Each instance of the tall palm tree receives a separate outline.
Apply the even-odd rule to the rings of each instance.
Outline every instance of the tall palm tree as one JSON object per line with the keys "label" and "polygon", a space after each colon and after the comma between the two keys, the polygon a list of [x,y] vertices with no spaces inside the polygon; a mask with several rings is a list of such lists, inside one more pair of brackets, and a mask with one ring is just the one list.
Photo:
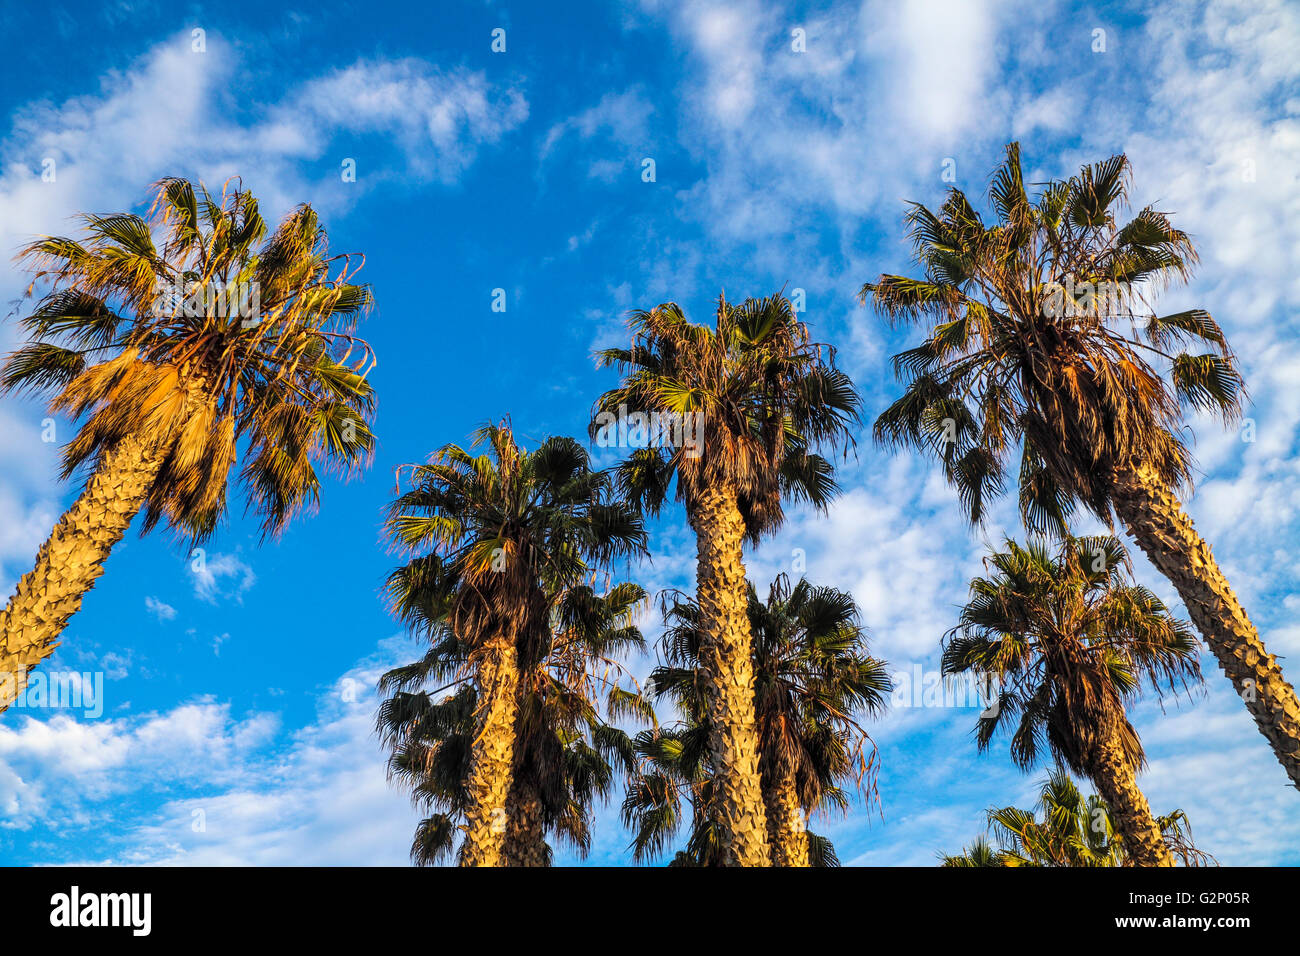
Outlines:
{"label": "tall palm tree", "polygon": [[941,663],[945,675],[968,673],[1001,683],[996,705],[980,717],[975,734],[981,751],[987,748],[998,731],[1012,728],[1011,757],[1024,770],[1036,765],[1044,745],[1056,761],[1089,778],[1101,793],[1135,865],[1173,865],[1135,774],[1146,762],[1138,734],[1126,718],[1125,705],[1139,694],[1144,678],[1156,692],[1200,678],[1195,639],[1187,625],[1170,614],[1154,593],[1127,580],[1128,554],[1116,539],[1108,537],[1066,538],[1054,555],[1041,540],[1022,546],[1008,539],[1004,550],[990,555],[991,575],[974,579],[958,625],[948,634]]}
{"label": "tall palm tree", "polygon": [[851,442],[850,427],[858,421],[859,400],[848,377],[835,367],[833,350],[813,342],[783,295],[734,305],[720,295],[713,327],[690,322],[676,303],[631,313],[632,346],[599,352],[600,364],[619,367],[623,382],[599,398],[591,432],[596,439],[613,416],[628,413],[684,417],[691,434],[658,431],[648,447],[636,449],[619,469],[620,489],[652,515],[659,511],[674,486],[697,538],[697,598],[701,613],[701,661],[710,737],[711,761],[718,777],[717,818],[728,865],[768,866],[767,828],[761,790],[753,695],[752,651],[747,614],[743,546],[782,524],[782,499],[806,501],[823,510],[837,491],[830,464],[817,452]]}
{"label": "tall palm tree", "polygon": [[[607,473],[591,469],[587,451],[571,438],[549,437],[530,453],[518,445],[507,423],[482,427],[469,451],[451,443],[434,452],[428,464],[412,468],[410,487],[392,502],[386,526],[395,545],[410,552],[428,549],[391,573],[387,587],[395,613],[413,629],[425,631],[433,648],[450,639],[465,644],[465,664],[475,679],[475,728],[466,780],[465,837],[459,860],[466,866],[494,866],[502,862],[508,806],[514,781],[521,670],[545,658],[552,638],[551,623],[556,598],[580,583],[591,567],[645,551],[641,515],[612,496],[612,483]],[[483,455],[471,451],[485,444]]]}
{"label": "tall palm tree", "polygon": [[[1057,768],[1042,785],[1037,806],[1043,816],[1040,822],[1034,811],[1011,807],[989,809],[988,823],[997,845],[980,836],[958,855],[942,855],[943,867],[1124,867],[1135,863],[1116,827],[1112,811],[1096,794],[1085,798],[1067,774]],[[1169,854],[1184,866],[1215,865],[1214,857],[1195,846],[1189,820],[1183,810],[1175,810],[1154,820]]]}
{"label": "tall palm tree", "polygon": [[144,510],[143,532],[162,522],[197,544],[212,535],[225,513],[229,475],[242,445],[245,463],[238,474],[250,508],[262,517],[263,534],[276,535],[297,512],[318,503],[320,480],[314,465],[322,461],[347,473],[367,462],[374,445],[369,425],[375,399],[366,375],[375,363],[370,348],[352,333],[371,302],[370,290],[351,281],[360,265],[349,255],[330,255],[326,233],[310,205],[290,212],[269,236],[254,195],[238,185],[216,197],[182,179],[157,182],[149,214],[83,215],[84,237],[41,237],[22,250],[19,257],[35,270],[30,311],[20,322],[30,341],[9,356],[0,375],[0,392],[28,390],[48,397],[50,410],[80,422],[75,438],[64,448],[62,478],[89,470],[84,490],[54,528],[0,616],[0,711],[23,690],[28,672],[47,656],[138,511]]}
{"label": "tall palm tree", "polygon": [[1080,504],[1108,522],[1116,515],[1152,562],[1175,586],[1190,616],[1292,780],[1300,787],[1300,703],[1178,499],[1191,490],[1191,460],[1180,433],[1184,406],[1217,414],[1228,424],[1239,417],[1246,392],[1221,327],[1201,308],[1159,316],[1149,300],[1168,282],[1186,280],[1198,258],[1190,238],[1151,206],[1121,224],[1129,192],[1130,164],[1123,154],[1083,168],[1076,177],[1044,183],[1031,201],[1025,187],[1018,144],[1013,143],[991,179],[990,196],[996,219],[987,225],[962,191],[952,189],[938,213],[914,203],[907,218],[922,278],[885,274],[860,292],[891,320],[920,324],[928,333],[921,345],[894,356],[895,371],[906,383],[905,393],[876,420],[875,436],[886,444],[927,449],[938,456],[974,522],[982,518],[987,497],[1002,490],[1009,461],[1019,446],[1019,503],[1030,530],[1061,530],[1070,511]]}
{"label": "tall palm tree", "polygon": [[[585,584],[564,593],[553,612],[554,637],[541,663],[521,669],[513,782],[507,799],[502,863],[512,866],[549,866],[552,851],[545,834],[550,833],[574,846],[584,857],[589,850],[591,820],[596,800],[608,798],[616,771],[631,772],[634,759],[630,737],[601,717],[608,716],[654,718],[643,698],[616,677],[623,671],[617,659],[625,651],[644,648],[644,641],[631,619],[646,598],[643,590],[632,584],[619,584],[601,596]],[[380,707],[377,723],[384,745],[390,749],[389,774],[409,787],[415,804],[435,810],[417,826],[410,855],[418,865],[430,865],[453,853],[455,833],[462,827],[469,806],[467,784],[474,733],[477,692],[466,669],[470,647],[441,625],[417,629],[428,635],[441,635],[420,660],[384,673],[379,688],[388,695]]]}
{"label": "tall palm tree", "polygon": [[[874,769],[874,750],[859,717],[881,713],[891,686],[884,662],[869,656],[856,605],[848,593],[800,580],[793,585],[784,574],[772,583],[765,603],[750,583],[747,610],[754,639],[755,707],[759,741],[761,779],[772,864],[780,866],[807,866],[835,859],[830,843],[807,832],[805,816],[814,809],[846,810],[849,802],[843,786],[852,780],[862,787]],[[685,718],[683,725],[661,733],[644,732],[635,743],[648,768],[633,781],[623,817],[636,831],[634,845],[638,858],[658,853],[677,829],[683,799],[692,803],[692,830],[685,853],[699,866],[715,858],[714,777],[701,741],[708,736],[700,670],[701,618],[697,604],[678,598],[668,609],[669,626],[662,641],[668,663],[654,670],[649,688],[656,696],[673,698]]]}

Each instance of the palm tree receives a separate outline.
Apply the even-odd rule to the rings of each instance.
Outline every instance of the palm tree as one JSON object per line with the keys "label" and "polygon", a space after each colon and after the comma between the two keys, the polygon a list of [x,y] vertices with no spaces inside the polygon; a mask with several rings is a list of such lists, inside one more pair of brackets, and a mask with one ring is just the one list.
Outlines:
{"label": "palm tree", "polygon": [[84,468],[90,472],[84,490],[56,525],[0,616],[0,711],[24,689],[28,672],[55,650],[57,639],[138,512],[144,510],[143,532],[162,522],[197,544],[213,534],[226,511],[229,474],[242,444],[245,463],[239,473],[249,508],[261,516],[264,536],[277,534],[300,511],[318,504],[320,480],[313,464],[323,461],[347,473],[367,462],[374,444],[369,425],[375,398],[365,376],[375,363],[368,345],[353,334],[358,317],[371,305],[370,290],[351,281],[359,266],[350,255],[329,255],[327,236],[310,205],[289,213],[269,236],[254,196],[240,186],[225,189],[219,198],[178,178],[157,182],[147,219],[131,214],[82,216],[83,238],[45,237],[28,244],[19,257],[36,270],[31,289],[44,288],[21,323],[30,341],[9,356],[0,375],[0,392],[28,390],[48,397],[50,410],[82,423],[63,453],[63,479]]}
{"label": "palm tree", "polygon": [[[545,833],[552,833],[587,855],[594,803],[609,796],[616,770],[629,773],[635,760],[628,734],[604,721],[596,699],[603,695],[605,715],[654,718],[641,695],[610,676],[622,672],[616,656],[645,645],[631,619],[647,597],[638,586],[621,583],[602,596],[584,584],[563,594],[553,611],[554,636],[543,662],[521,669],[513,781],[507,801],[502,862],[511,866],[549,866],[552,852]],[[389,775],[408,786],[415,804],[435,811],[418,824],[411,851],[413,862],[429,866],[450,855],[469,806],[467,784],[474,733],[477,691],[465,670],[471,648],[442,625],[424,621],[420,633],[440,635],[421,660],[386,672],[380,680],[380,690],[388,695],[378,711],[378,730],[390,752]]]}
{"label": "palm tree", "polygon": [[[1057,768],[1042,785],[1037,806],[1043,816],[1040,823],[1033,811],[1010,807],[989,809],[987,822],[996,840],[996,847],[980,836],[957,856],[942,855],[943,867],[1121,867],[1135,864],[1116,828],[1112,810],[1096,794],[1085,798],[1067,774]],[[1183,810],[1176,810],[1155,820],[1168,853],[1185,866],[1214,865],[1214,858],[1195,846],[1189,821]]]}
{"label": "palm tree", "polygon": [[[862,787],[874,770],[874,750],[867,754],[868,737],[858,717],[882,713],[891,684],[883,662],[867,655],[865,636],[852,595],[829,587],[815,587],[803,578],[794,585],[782,574],[771,585],[766,603],[749,584],[747,610],[754,641],[755,707],[759,741],[761,781],[773,865],[810,866],[810,857],[825,861],[835,858],[829,842],[807,833],[804,817],[814,809],[847,810],[848,798],[842,785],[852,780]],[[654,695],[674,699],[686,722],[667,733],[645,732],[635,742],[650,769],[633,783],[624,811],[625,820],[637,830],[634,842],[638,859],[660,852],[676,830],[683,798],[692,804],[692,832],[686,852],[699,866],[714,858],[714,784],[705,749],[698,744],[709,736],[700,674],[701,618],[697,604],[678,598],[668,609],[669,626],[662,641],[668,663],[655,669],[650,680]]]}
{"label": "palm tree", "polygon": [[1116,539],[1108,537],[1066,538],[1054,556],[1041,540],[1023,547],[1008,538],[1004,551],[991,555],[992,575],[972,580],[969,600],[945,643],[941,667],[946,675],[968,673],[1001,685],[996,703],[979,718],[976,735],[981,752],[987,748],[998,731],[1012,726],[1011,757],[1024,770],[1035,765],[1044,746],[1056,760],[1095,783],[1135,864],[1144,866],[1173,865],[1135,776],[1146,760],[1138,735],[1125,716],[1125,704],[1137,696],[1144,678],[1156,692],[1199,677],[1195,636],[1150,591],[1127,580],[1128,554]]}
{"label": "palm tree", "polygon": [[[714,777],[708,762],[707,729],[686,719],[675,726],[642,731],[632,741],[638,765],[630,776],[621,813],[624,824],[634,829],[633,858],[640,863],[663,853],[676,836],[684,823],[688,823],[686,846],[676,852],[669,867],[721,867],[729,864],[716,820]],[[808,861],[806,867],[837,867],[841,864],[830,839],[805,829]],[[828,789],[834,785],[829,778],[822,783]]]}
{"label": "palm tree", "polygon": [[466,778],[465,838],[460,857],[463,866],[492,866],[501,863],[515,760],[521,669],[545,659],[552,638],[551,619],[557,598],[580,583],[591,567],[644,551],[644,530],[638,512],[613,498],[609,475],[592,469],[586,450],[571,438],[547,438],[531,454],[517,444],[508,424],[484,426],[475,436],[471,449],[486,444],[488,452],[477,456],[455,444],[443,445],[426,464],[412,468],[410,487],[391,504],[387,524],[393,543],[409,552],[429,548],[392,573],[387,586],[395,613],[413,629],[424,630],[435,649],[450,639],[465,644],[464,661],[476,684],[474,736]]}
{"label": "palm tree", "polygon": [[697,538],[697,598],[701,613],[701,663],[709,721],[711,761],[718,775],[717,818],[728,865],[768,866],[767,829],[761,791],[753,697],[752,650],[747,616],[743,546],[782,524],[782,499],[805,501],[823,510],[837,491],[830,465],[817,451],[851,441],[850,426],[858,421],[859,400],[847,375],[835,368],[833,351],[810,340],[806,326],[797,320],[788,300],[779,295],[734,305],[720,295],[713,328],[690,322],[675,303],[631,313],[632,346],[599,352],[600,364],[618,366],[623,382],[599,398],[591,432],[598,441],[607,438],[611,421],[629,411],[679,425],[677,429],[653,429],[647,446],[635,450],[619,469],[620,490],[650,514],[658,514],[673,484]]}
{"label": "palm tree", "polygon": [[928,331],[924,343],[894,356],[895,371],[906,384],[905,393],[876,420],[875,435],[882,443],[927,449],[938,457],[973,521],[981,520],[987,497],[1002,491],[1007,463],[1019,445],[1019,504],[1029,529],[1062,531],[1067,515],[1080,504],[1109,524],[1113,513],[1128,529],[1156,568],[1173,583],[1194,622],[1289,775],[1300,787],[1300,703],[1178,499],[1191,489],[1191,458],[1180,434],[1183,406],[1218,414],[1227,424],[1239,417],[1246,393],[1225,335],[1209,314],[1199,308],[1158,316],[1147,300],[1167,282],[1186,281],[1197,258],[1191,240],[1162,213],[1148,206],[1122,225],[1118,218],[1127,203],[1131,165],[1123,154],[1084,168],[1074,178],[1046,182],[1032,201],[1025,190],[1018,144],[1012,143],[989,188],[996,221],[987,226],[965,195],[954,188],[937,213],[914,203],[907,219],[923,278],[885,274],[860,292],[891,320],[919,324]]}

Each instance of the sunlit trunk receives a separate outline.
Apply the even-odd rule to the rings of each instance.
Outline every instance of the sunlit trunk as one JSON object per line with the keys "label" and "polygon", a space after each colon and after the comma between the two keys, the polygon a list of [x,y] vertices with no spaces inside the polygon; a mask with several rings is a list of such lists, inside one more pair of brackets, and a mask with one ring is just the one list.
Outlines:
{"label": "sunlit trunk", "polygon": [[1112,820],[1130,860],[1134,865],[1146,867],[1174,866],[1173,859],[1150,809],[1146,797],[1137,785],[1134,770],[1117,731],[1110,731],[1100,738],[1091,773],[1092,779],[1099,793],[1110,809]]}
{"label": "sunlit trunk", "polygon": [[803,810],[798,798],[794,774],[789,771],[774,775],[774,779],[766,783],[764,790],[769,843],[772,856],[772,865],[786,867],[809,867],[809,848]]}
{"label": "sunlit trunk", "polygon": [[493,635],[483,648],[477,671],[479,699],[475,715],[475,736],[467,782],[469,805],[466,815],[466,829],[460,856],[460,866],[501,866],[508,825],[508,803],[513,777],[513,757],[519,676],[514,635],[507,631]]}
{"label": "sunlit trunk", "polygon": [[546,867],[549,863],[545,839],[543,809],[540,795],[531,781],[516,776],[507,805],[507,828],[504,855],[505,865],[515,867]]}
{"label": "sunlit trunk", "polygon": [[726,865],[770,866],[766,819],[759,772],[750,626],[747,611],[747,588],[742,558],[744,527],[734,488],[705,490],[694,504],[691,522],[697,536],[697,582],[701,637],[700,662],[710,731],[709,748],[715,775],[715,809]]}
{"label": "sunlit trunk", "polygon": [[143,504],[166,456],[142,436],[131,436],[108,453],[80,496],[60,519],[37,554],[34,568],[22,577],[0,618],[0,712],[9,707],[26,686],[28,672],[57,649],[58,639],[71,616],[80,609],[84,594],[94,586],[113,547],[120,541]]}
{"label": "sunlit trunk", "polygon": [[1275,658],[1268,651],[1215,560],[1208,545],[1198,535],[1178,500],[1150,469],[1144,466],[1117,476],[1114,497],[1116,511],[1153,564],[1174,585],[1194,622],[1295,786],[1300,787],[1300,702],[1292,685],[1287,682]]}

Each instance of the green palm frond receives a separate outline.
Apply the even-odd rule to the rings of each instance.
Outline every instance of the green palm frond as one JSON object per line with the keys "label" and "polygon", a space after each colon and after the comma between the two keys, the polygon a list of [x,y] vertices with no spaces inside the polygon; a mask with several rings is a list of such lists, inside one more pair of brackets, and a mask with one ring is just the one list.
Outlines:
{"label": "green palm frond", "polygon": [[[1085,797],[1066,773],[1055,768],[1041,786],[1035,809],[1007,807],[989,809],[987,816],[989,836],[979,836],[958,855],[939,855],[943,867],[1124,867],[1134,865],[1113,820],[1110,809],[1099,796]],[[1213,857],[1195,846],[1185,812],[1178,810],[1157,818],[1157,825],[1172,854],[1185,866],[1217,865]]]}
{"label": "green palm frond", "polygon": [[[972,523],[982,521],[993,499],[1004,490],[1008,463],[1022,444],[1018,486],[1021,515],[1031,531],[1064,534],[1066,518],[1080,505],[1109,522],[1114,477],[1135,461],[1150,466],[1171,489],[1189,485],[1193,466],[1181,433],[1184,408],[1214,412],[1228,423],[1239,417],[1248,395],[1221,328],[1200,308],[1161,316],[1148,304],[1170,281],[1186,282],[1198,258],[1190,239],[1163,213],[1148,206],[1123,223],[1132,170],[1122,154],[1082,168],[1075,176],[1026,189],[1019,145],[1012,142],[993,176],[988,196],[995,218],[987,224],[964,194],[954,188],[937,211],[909,203],[907,223],[920,276],[883,275],[862,287],[861,295],[892,325],[916,324],[926,332],[923,341],[894,355],[894,369],[904,393],[877,418],[873,434],[879,444],[920,450],[938,459]],[[1171,354],[1168,349],[1189,342],[1209,349],[1203,354]]]}
{"label": "green palm frond", "polygon": [[[372,305],[369,289],[352,281],[360,262],[329,252],[327,235],[309,206],[301,206],[282,221],[269,239],[254,197],[240,185],[227,185],[218,197],[180,178],[156,182],[149,214],[84,215],[81,238],[43,237],[28,243],[19,256],[35,272],[30,310],[20,320],[29,341],[8,357],[0,376],[0,391],[26,389],[48,397],[51,408],[79,421],[77,434],[64,450],[63,475],[93,466],[128,436],[146,436],[166,463],[149,491],[144,529],[163,523],[198,542],[212,534],[226,515],[231,471],[241,452],[246,464],[237,475],[250,510],[261,517],[264,534],[277,535],[295,515],[318,504],[321,466],[347,476],[366,466],[375,447],[371,427],[375,398],[366,376],[376,363],[369,346],[356,335],[356,325]],[[235,316],[231,303],[258,310],[258,315]]]}
{"label": "green palm frond", "polygon": [[1104,728],[1119,727],[1134,768],[1144,760],[1140,742],[1124,716],[1126,703],[1134,698],[1145,681],[1157,694],[1186,688],[1200,681],[1197,644],[1188,624],[1176,618],[1150,591],[1130,583],[1129,553],[1115,537],[1065,537],[1053,550],[1043,538],[1022,545],[1010,539],[986,559],[992,573],[971,580],[969,599],[960,611],[959,622],[945,637],[941,665],[945,676],[965,675],[998,686],[997,706],[976,721],[976,742],[985,750],[1000,733],[1009,732],[1012,759],[1024,769],[1034,766],[1045,752],[1077,773],[1089,774],[1097,757],[1097,734]]}
{"label": "green palm frond", "polygon": [[780,526],[783,519],[782,502],[794,499],[823,509],[837,491],[820,451],[852,447],[853,428],[859,423],[860,400],[849,377],[834,365],[834,350],[813,341],[784,296],[776,295],[735,304],[719,296],[713,325],[693,324],[675,302],[629,313],[630,346],[597,352],[597,364],[615,366],[623,376],[620,384],[596,399],[589,437],[604,444],[612,415],[694,416],[700,434],[660,436],[653,446],[632,450],[616,476],[620,491],[650,514],[657,513],[672,492],[690,509],[706,487],[735,487],[751,541]]}

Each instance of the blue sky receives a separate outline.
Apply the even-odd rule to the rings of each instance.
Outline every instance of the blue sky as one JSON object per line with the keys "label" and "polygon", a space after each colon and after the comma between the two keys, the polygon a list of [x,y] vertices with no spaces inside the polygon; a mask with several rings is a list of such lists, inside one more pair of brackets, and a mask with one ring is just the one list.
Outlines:
{"label": "blue sky", "polygon": [[[1127,4],[955,1],[783,4],[682,2],[622,4],[445,3],[421,12],[387,3],[8,5],[1,14],[0,245],[7,253],[32,234],[68,231],[72,213],[140,208],[148,184],[164,174],[200,178],[211,187],[238,173],[274,215],[308,200],[321,211],[336,250],[363,251],[378,305],[363,330],[377,352],[379,454],[365,479],[326,487],[321,511],[260,548],[254,523],[236,518],[210,543],[199,575],[181,545],[161,534],[123,540],[48,667],[104,675],[104,714],[13,709],[0,718],[0,862],[404,864],[416,813],[385,779],[372,729],[376,675],[417,651],[386,615],[378,591],[392,562],[377,533],[396,467],[507,413],[526,440],[583,432],[593,398],[613,380],[593,366],[591,350],[620,340],[624,312],[672,299],[703,320],[720,288],[735,298],[803,288],[816,336],[837,346],[872,416],[896,394],[887,359],[906,339],[857,306],[854,293],[868,277],[907,268],[901,225],[904,199],[938,202],[948,181],[979,194],[1004,143],[1021,139],[1031,180],[1061,175],[1122,149],[1134,160],[1136,202],[1159,202],[1200,243],[1203,265],[1190,288],[1169,291],[1161,305],[1209,307],[1239,351],[1251,387],[1254,442],[1200,420],[1193,425],[1202,477],[1188,507],[1284,669],[1300,668],[1296,556],[1300,509],[1300,361],[1295,352],[1300,287],[1300,11],[1281,1]],[[828,517],[799,513],[750,559],[751,578],[765,583],[803,549],[812,581],[852,589],[872,630],[872,648],[898,672],[937,668],[939,643],[987,544],[1015,525],[1005,503],[983,531],[968,532],[954,497],[923,460],[876,451],[865,434],[840,477],[846,493]],[[1207,653],[1205,691],[1139,706],[1135,716],[1152,764],[1141,780],[1155,810],[1187,809],[1199,843],[1225,863],[1300,863],[1300,801]],[[880,811],[814,822],[849,864],[927,864],[981,832],[985,807],[1029,802],[1041,775],[1016,772],[1002,748],[975,754],[972,708],[896,707],[871,730],[881,749]],[[0,400],[0,588],[8,593],[76,489],[55,482],[59,443],[43,442],[40,407]],[[695,549],[678,512],[653,526],[654,562],[629,572],[649,588],[691,585]],[[589,863],[623,864],[628,837],[612,807],[602,810]],[[0,268],[6,314],[26,283],[10,264]],[[1142,561],[1138,575],[1172,602],[1172,589]],[[491,311],[494,289],[505,289],[506,312]],[[490,50],[496,28],[505,30],[505,52]]]}

